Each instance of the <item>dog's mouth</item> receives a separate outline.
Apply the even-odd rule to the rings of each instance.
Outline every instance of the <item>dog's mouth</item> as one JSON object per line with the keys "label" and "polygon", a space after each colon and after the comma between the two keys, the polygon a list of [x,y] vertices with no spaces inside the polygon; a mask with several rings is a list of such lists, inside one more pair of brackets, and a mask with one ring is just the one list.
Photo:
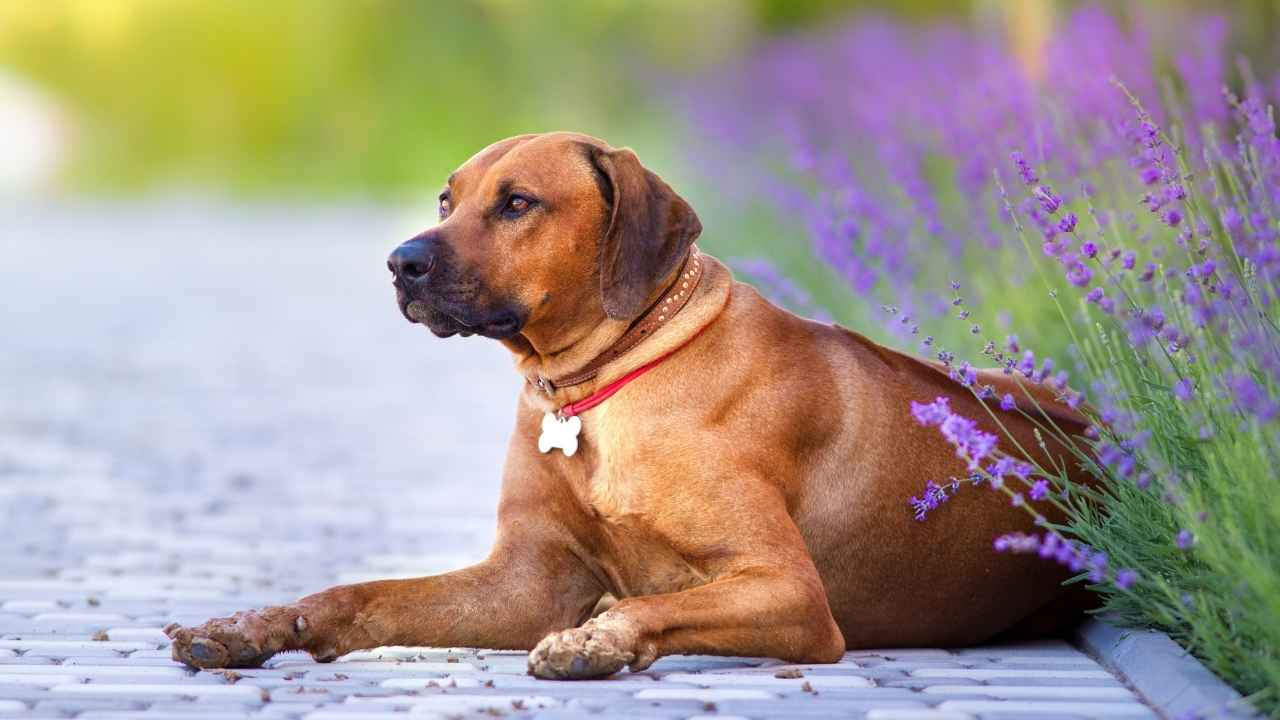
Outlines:
{"label": "dog's mouth", "polygon": [[505,308],[494,311],[479,311],[469,308],[448,306],[442,303],[413,299],[401,295],[398,299],[401,312],[409,322],[424,325],[437,337],[446,338],[456,334],[465,337],[476,335],[497,339],[509,338],[517,334],[523,329],[524,319],[522,314],[516,310]]}

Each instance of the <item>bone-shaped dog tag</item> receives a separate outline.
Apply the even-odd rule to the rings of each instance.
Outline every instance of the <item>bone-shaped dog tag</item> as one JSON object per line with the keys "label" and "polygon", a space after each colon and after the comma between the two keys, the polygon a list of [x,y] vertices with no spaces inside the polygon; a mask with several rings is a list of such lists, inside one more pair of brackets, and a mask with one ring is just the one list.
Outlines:
{"label": "bone-shaped dog tag", "polygon": [[578,437],[582,425],[580,417],[575,415],[562,420],[553,413],[549,412],[544,414],[541,426],[541,433],[538,440],[538,448],[541,453],[547,453],[553,448],[560,448],[567,457],[575,454],[578,448]]}

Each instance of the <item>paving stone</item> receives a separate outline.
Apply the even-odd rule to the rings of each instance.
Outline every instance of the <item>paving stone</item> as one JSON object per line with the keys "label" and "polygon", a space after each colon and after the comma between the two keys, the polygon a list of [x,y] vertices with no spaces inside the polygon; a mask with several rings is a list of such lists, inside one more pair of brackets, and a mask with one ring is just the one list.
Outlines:
{"label": "paving stone", "polygon": [[981,681],[963,678],[949,678],[942,680],[931,678],[909,677],[904,675],[903,677],[882,679],[877,681],[877,686],[885,688],[897,688],[907,690],[918,690],[942,683],[953,685],[963,684],[980,685]]}
{"label": "paving stone", "polygon": [[137,650],[150,650],[155,648],[155,644],[151,643],[80,640],[23,640],[5,639],[0,641],[0,647],[30,653],[45,654],[55,657],[77,656],[94,654],[109,655]]}
{"label": "paving stone", "polygon": [[19,656],[15,654],[10,656],[0,656],[0,668],[5,668],[6,670],[12,666],[39,665],[41,666],[58,664],[58,660],[48,657],[23,655]]}
{"label": "paving stone", "polygon": [[1079,652],[1071,654],[1065,654],[1054,656],[1030,655],[987,656],[1004,665],[1035,665],[1040,666],[1073,665],[1094,666],[1097,662],[1085,654]]}
{"label": "paving stone", "polygon": [[866,720],[973,720],[974,716],[968,713],[959,711],[947,711],[925,708],[877,708],[867,711]]}
{"label": "paving stone", "polygon": [[129,618],[122,615],[113,613],[85,613],[63,612],[48,612],[35,615],[30,622],[37,624],[43,623],[54,624],[87,624],[105,627],[111,624],[125,621]]}
{"label": "paving stone", "polygon": [[1079,687],[1047,686],[985,685],[976,686],[967,685],[933,685],[923,689],[924,694],[975,695],[993,698],[1035,698],[1039,699],[1064,698],[1083,700],[1126,700],[1137,701],[1138,699],[1131,691],[1123,687]]}
{"label": "paving stone", "polygon": [[955,657],[955,653],[945,649],[915,648],[886,648],[882,649],[869,649],[847,652],[844,658],[856,660],[865,657],[872,656],[898,660],[915,659],[950,659]]}
{"label": "paving stone", "polygon": [[799,678],[776,678],[778,677],[735,673],[674,673],[663,675],[663,681],[680,682],[709,687],[730,686],[751,686],[769,689],[784,688],[798,688],[807,683],[816,688],[838,688],[873,687],[874,683],[863,677],[847,675],[816,675]]}
{"label": "paving stone", "polygon": [[479,668],[470,663],[461,662],[455,663],[426,661],[382,663],[361,661],[351,662],[321,663],[299,661],[274,663],[271,668],[285,670],[324,673],[340,672],[346,674],[358,673],[364,671],[382,673],[388,672],[419,673],[434,673],[438,674],[479,672]]}
{"label": "paving stone", "polygon": [[999,713],[1029,716],[1047,714],[1072,715],[1090,717],[1131,717],[1154,718],[1155,714],[1151,709],[1138,702],[1092,702],[1058,701],[994,700],[949,700],[938,705],[939,710],[965,712],[975,714]]}
{"label": "paving stone", "polygon": [[0,603],[0,610],[6,613],[29,614],[56,611],[61,607],[57,602],[49,600],[11,600]]}
{"label": "paving stone", "polygon": [[165,650],[162,657],[144,655],[144,651],[137,651],[126,656],[106,657],[97,656],[83,657],[69,657],[62,660],[62,665],[84,665],[105,666],[120,665],[133,667],[144,666],[173,668],[189,672],[191,668],[172,660],[168,650]]}
{"label": "paving stone", "polygon": [[155,627],[128,628],[124,627],[111,627],[105,631],[109,639],[115,641],[138,641],[158,644],[169,645],[170,641],[161,628]]}
{"label": "paving stone", "polygon": [[6,685],[0,694],[0,698],[19,701],[24,701],[32,703],[51,698],[50,688],[27,685]]}
{"label": "paving stone", "polygon": [[[315,710],[302,716],[302,720],[404,720],[406,713],[390,710],[379,712],[372,712],[365,710],[348,711],[341,707],[327,707],[322,710]],[[417,720],[421,720],[422,715],[417,715]]]}
{"label": "paving stone", "polygon": [[4,696],[4,686],[11,685],[25,685],[37,687],[50,687],[68,682],[68,678],[63,675],[35,674],[24,674],[6,673],[0,670],[0,696]]}
{"label": "paving stone", "polygon": [[[94,710],[77,716],[82,720],[139,720],[164,720],[174,717],[184,720],[191,720],[191,716],[174,712],[158,712],[153,710],[145,712],[121,711],[100,711]],[[201,712],[199,720],[244,720],[252,716],[246,712]]]}
{"label": "paving stone", "polygon": [[41,700],[35,703],[33,710],[37,713],[45,713],[58,716],[71,716],[90,711],[122,711],[137,712],[146,707],[144,703],[127,700],[92,698],[61,698]]}
{"label": "paving stone", "polygon": [[[1052,684],[1067,687],[1115,687],[1122,686],[1120,682],[1113,677],[1070,677],[1066,678],[1056,677],[1051,680]],[[993,679],[988,679],[987,682],[1004,685],[1025,685],[1030,686],[1045,685],[1047,681],[1041,677],[1009,677],[1005,676]],[[951,683],[960,679],[948,678],[944,682]],[[935,678],[933,682],[939,682]]]}
{"label": "paving stone", "polygon": [[829,700],[822,696],[783,701],[729,701],[715,703],[717,711],[750,717],[769,718],[780,716],[791,718],[809,718],[860,717],[869,710],[877,708],[906,709],[928,709],[927,705],[919,701],[885,701],[881,702]]}
{"label": "paving stone", "polygon": [[50,693],[56,695],[68,695],[129,698],[154,696],[159,697],[181,697],[231,699],[256,704],[263,702],[263,694],[260,688],[247,685],[148,684],[138,683],[118,683],[94,682],[94,683],[58,685],[50,689]]}
{"label": "paving stone", "polygon": [[926,678],[965,678],[981,680],[991,680],[1005,678],[1070,679],[1113,679],[1109,672],[1096,667],[1092,669],[1062,669],[1036,670],[1020,668],[1001,668],[997,669],[987,668],[927,668],[911,671],[911,676]]}
{"label": "paving stone", "polygon": [[639,700],[695,700],[703,702],[713,702],[731,700],[765,700],[777,698],[776,694],[764,690],[753,688],[720,688],[712,689],[690,688],[656,688],[642,690],[635,693],[634,697]]}
{"label": "paving stone", "polygon": [[409,704],[411,714],[418,715],[425,713],[438,714],[481,712],[490,710],[508,712],[530,709],[556,707],[561,703],[553,698],[546,696],[514,695],[473,695],[452,694],[415,697]]}
{"label": "paving stone", "polygon": [[[576,700],[566,703],[564,708],[557,710],[542,710],[537,713],[563,717],[571,712],[577,713],[579,718],[583,715],[612,718],[644,718],[682,720],[691,716],[707,712],[707,703],[690,700],[666,701],[629,699],[608,703],[606,707],[587,701]],[[717,709],[725,707],[722,703],[717,705]],[[778,706],[774,703],[775,713]]]}
{"label": "paving stone", "polygon": [[160,677],[181,678],[188,677],[189,673],[180,666],[168,667],[160,667],[129,664],[114,664],[108,665],[98,664],[103,659],[93,658],[94,664],[65,663],[57,664],[23,665],[0,665],[0,674],[7,675],[18,674],[41,675],[53,675],[86,679],[102,677]]}

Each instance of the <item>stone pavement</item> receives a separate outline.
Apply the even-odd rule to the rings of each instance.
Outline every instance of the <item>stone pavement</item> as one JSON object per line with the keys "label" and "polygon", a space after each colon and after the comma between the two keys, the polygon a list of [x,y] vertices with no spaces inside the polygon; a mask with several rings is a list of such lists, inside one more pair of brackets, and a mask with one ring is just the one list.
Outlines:
{"label": "stone pavement", "polygon": [[1097,663],[1061,641],[950,652],[922,649],[849,653],[838,665],[791,667],[768,659],[684,657],[662,659],[647,672],[576,684],[538,681],[524,674],[524,653],[442,648],[386,648],[319,665],[300,654],[282,654],[261,670],[195,674],[171,661],[161,627],[283,601],[338,583],[443,571],[482,558],[492,537],[499,469],[518,382],[502,349],[481,339],[439,341],[399,318],[384,265],[386,251],[412,231],[415,218],[383,210],[223,206],[177,199],[136,206],[69,204],[0,207],[0,575],[0,717],[334,719],[483,716],[563,718],[818,717],[915,718],[1154,717],[1154,713]]}

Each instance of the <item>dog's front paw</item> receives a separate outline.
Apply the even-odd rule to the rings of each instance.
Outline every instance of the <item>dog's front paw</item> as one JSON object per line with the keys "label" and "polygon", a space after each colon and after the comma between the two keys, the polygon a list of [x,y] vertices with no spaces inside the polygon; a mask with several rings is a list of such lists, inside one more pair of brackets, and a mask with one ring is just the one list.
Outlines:
{"label": "dog's front paw", "polygon": [[608,617],[607,612],[579,627],[551,634],[542,640],[529,655],[529,674],[545,679],[585,679],[603,677],[616,673],[627,665],[637,663],[637,633],[630,621],[622,617]]}
{"label": "dog's front paw", "polygon": [[173,624],[165,628],[165,633],[172,639],[172,656],[174,660],[202,669],[223,668],[258,668],[278,652],[288,648],[291,643],[305,628],[305,622],[297,612],[278,607],[265,610],[240,612],[230,617],[214,619],[194,628],[186,628]]}

